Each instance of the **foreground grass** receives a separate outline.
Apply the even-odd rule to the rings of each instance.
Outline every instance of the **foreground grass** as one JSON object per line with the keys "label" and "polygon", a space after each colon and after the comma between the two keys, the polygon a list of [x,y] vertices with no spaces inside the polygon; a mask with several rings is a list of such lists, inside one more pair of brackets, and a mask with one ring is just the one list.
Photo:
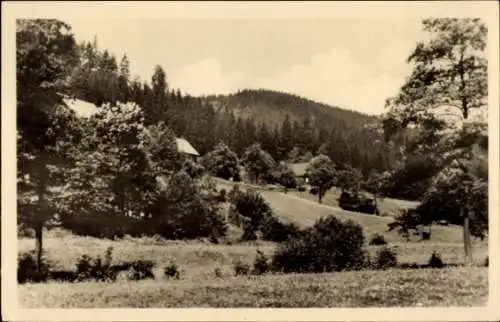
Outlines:
{"label": "foreground grass", "polygon": [[[155,275],[162,276],[162,268],[173,261],[182,269],[184,276],[205,278],[214,276],[214,270],[219,267],[225,275],[233,275],[233,265],[237,260],[252,264],[258,249],[270,258],[277,245],[269,242],[246,243],[233,245],[217,245],[196,241],[170,241],[159,238],[146,237],[140,238],[127,238],[115,241],[88,237],[83,237],[57,231],[47,232],[44,242],[45,256],[53,265],[55,269],[66,270],[74,270],[76,262],[82,255],[86,254],[94,257],[98,255],[103,256],[108,247],[113,247],[113,264],[133,260],[153,260],[156,264]],[[438,252],[445,263],[452,264],[462,264],[464,259],[463,252],[463,246],[459,243],[420,242],[422,243],[392,243],[390,247],[396,247],[399,263],[409,263],[426,264],[433,251]],[[478,244],[474,249],[475,260],[478,265],[484,262],[488,252],[487,244]],[[22,238],[18,242],[18,253],[34,250],[35,244],[34,239]],[[373,257],[381,246],[366,246]]]}
{"label": "foreground grass", "polygon": [[[232,245],[217,245],[196,241],[170,241],[159,238],[144,237],[140,238],[126,238],[122,240],[109,240],[65,234],[59,237],[49,232],[44,241],[45,258],[54,265],[55,269],[68,270],[74,270],[77,259],[86,254],[94,257],[98,255],[102,257],[109,246],[113,247],[113,263],[135,260],[153,260],[156,264],[155,275],[161,274],[162,268],[172,262],[180,266],[186,276],[212,275],[216,267],[226,271],[232,270],[233,263],[238,260],[252,262],[258,249],[269,255],[273,252],[276,244],[263,242]],[[24,252],[35,249],[35,239],[23,238],[18,241],[18,253]]]}
{"label": "foreground grass", "polygon": [[[272,191],[260,189],[262,195],[271,206],[275,212],[282,220],[295,223],[304,227],[313,225],[318,219],[332,214],[342,220],[346,220],[351,219],[361,225],[367,238],[376,233],[383,234],[386,239],[391,242],[402,242],[405,240],[395,231],[387,232],[387,224],[393,221],[392,217],[383,217],[342,210],[342,209],[323,204],[318,204],[317,201],[309,200],[303,196],[311,194],[306,193],[302,193],[302,197],[290,193],[286,194],[276,191]],[[462,243],[462,232],[460,227],[456,226],[432,226],[432,242],[455,243]],[[231,190],[235,183],[219,179],[216,179],[218,186],[227,190]],[[246,185],[240,184],[243,188]]]}
{"label": "foreground grass", "polygon": [[488,297],[488,268],[452,268],[437,270],[427,269],[348,272],[323,274],[305,274],[273,275],[254,277],[231,277],[216,279],[161,280],[132,282],[119,282],[112,284],[94,282],[75,284],[64,283],[30,284],[20,286],[20,303],[22,307],[37,308],[115,308],[121,307],[136,308],[197,307],[392,307],[425,306],[472,306],[485,305]]}

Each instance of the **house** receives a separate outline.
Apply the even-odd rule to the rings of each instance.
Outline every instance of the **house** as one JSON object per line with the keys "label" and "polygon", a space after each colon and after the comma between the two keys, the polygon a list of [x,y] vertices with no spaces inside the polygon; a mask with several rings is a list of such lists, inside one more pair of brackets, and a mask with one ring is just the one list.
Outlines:
{"label": "house", "polygon": [[308,180],[306,171],[309,164],[309,163],[304,162],[302,163],[294,163],[290,164],[290,167],[294,173],[297,179],[303,179],[307,184]]}
{"label": "house", "polygon": [[[87,118],[98,112],[99,108],[93,103],[82,100],[75,98],[71,98],[60,94],[62,101],[69,109],[73,110],[78,117]],[[186,139],[182,138],[176,138],[176,142],[177,146],[179,152],[195,160],[201,155],[198,152]]]}
{"label": "house", "polygon": [[186,139],[182,138],[176,138],[177,147],[179,152],[192,159],[193,159],[195,162],[200,155],[198,152]]}

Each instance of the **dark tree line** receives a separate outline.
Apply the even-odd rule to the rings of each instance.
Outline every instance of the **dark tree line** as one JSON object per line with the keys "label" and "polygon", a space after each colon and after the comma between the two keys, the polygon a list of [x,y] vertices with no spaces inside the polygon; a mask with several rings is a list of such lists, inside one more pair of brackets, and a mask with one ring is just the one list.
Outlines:
{"label": "dark tree line", "polygon": [[[147,125],[163,122],[177,134],[189,140],[202,155],[212,151],[218,143],[224,143],[241,158],[246,148],[257,143],[276,161],[299,162],[308,162],[315,156],[322,154],[327,156],[337,165],[338,169],[349,168],[359,169],[366,180],[372,173],[381,173],[387,170],[398,170],[398,188],[409,184],[413,181],[405,179],[413,177],[411,163],[408,171],[397,162],[400,158],[399,148],[406,143],[401,136],[392,139],[393,146],[389,146],[380,133],[366,126],[379,122],[376,118],[359,113],[326,105],[291,94],[267,90],[242,90],[230,95],[195,97],[185,94],[169,85],[167,73],[157,64],[150,82],[130,77],[130,62],[125,54],[119,61],[107,51],[98,49],[97,40],[78,45],[80,63],[71,76],[71,92],[77,97],[91,102],[99,106],[107,101],[111,103],[133,101],[143,108]],[[418,198],[427,187],[410,187],[399,189],[395,186],[387,188],[387,196]]]}

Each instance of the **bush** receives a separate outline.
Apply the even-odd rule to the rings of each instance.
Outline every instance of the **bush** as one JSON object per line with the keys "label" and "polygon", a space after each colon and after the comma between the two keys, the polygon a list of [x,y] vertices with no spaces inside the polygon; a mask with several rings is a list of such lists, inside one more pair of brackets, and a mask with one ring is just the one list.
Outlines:
{"label": "bush", "polygon": [[201,165],[191,159],[186,159],[184,163],[182,168],[191,178],[196,179],[194,178],[199,178],[204,174],[205,170],[205,168]]}
{"label": "bush", "polygon": [[428,267],[435,268],[441,268],[445,266],[445,265],[441,258],[439,254],[434,251],[431,256],[428,263]]}
{"label": "bush", "polygon": [[243,224],[243,233],[240,239],[242,240],[240,241],[253,241],[257,239],[256,229],[252,223],[248,220],[245,220]]}
{"label": "bush", "polygon": [[109,247],[106,252],[105,257],[104,264],[99,255],[95,259],[88,255],[84,255],[77,261],[76,265],[78,280],[88,280],[93,279],[97,281],[114,281],[116,278],[115,270],[111,266],[112,256],[112,252],[113,248]]}
{"label": "bush", "polygon": [[364,239],[362,228],[356,223],[350,220],[343,222],[332,215],[328,217],[319,219],[312,228],[307,229],[300,233],[299,237],[290,239],[280,244],[273,256],[272,262],[272,266],[274,270],[285,272],[309,272],[313,273],[335,271],[358,269],[362,268],[366,259],[366,254],[363,249]]}
{"label": "bush", "polygon": [[225,179],[233,178],[234,181],[240,181],[239,165],[239,161],[236,153],[231,150],[228,146],[220,142],[214,149],[214,150],[208,153],[203,157],[202,162],[208,171],[215,176]]}
{"label": "bush", "polygon": [[371,239],[369,243],[369,245],[386,245],[387,243],[383,235],[379,234],[375,234]]}
{"label": "bush", "polygon": [[[210,202],[215,200],[210,193],[211,191],[207,188],[202,187],[185,172],[181,171],[172,176],[165,191],[158,194],[155,198],[154,207],[151,207],[152,218],[148,220],[150,229],[156,233],[167,239],[193,239],[201,237],[208,237],[214,233],[214,228],[221,228],[220,233],[224,233],[222,219],[218,216],[216,207]],[[213,224],[217,222],[217,227]]]}
{"label": "bush", "polygon": [[282,242],[287,240],[291,238],[295,238],[299,236],[300,232],[300,228],[292,223],[283,223],[278,219],[274,216],[270,216],[264,220],[261,226],[262,238],[264,240],[276,242]]}
{"label": "bush", "polygon": [[489,257],[487,256],[485,260],[483,265],[486,267],[490,266],[489,265]]}
{"label": "bush", "polygon": [[42,282],[47,280],[49,276],[49,270],[50,264],[46,262],[42,259],[42,263],[40,271],[38,269],[36,263],[35,256],[34,252],[29,252],[18,255],[18,262],[17,275],[18,283],[37,282]]}
{"label": "bush", "polygon": [[164,275],[168,278],[172,278],[179,279],[180,277],[180,273],[178,267],[175,263],[171,263],[165,267],[164,270]]}
{"label": "bush", "polygon": [[258,192],[254,190],[249,189],[243,193],[236,193],[234,198],[232,202],[236,212],[245,217],[249,218],[256,228],[258,227],[263,219],[270,215],[272,215],[272,211],[270,206],[265,200]]}
{"label": "bush", "polygon": [[221,189],[219,192],[218,196],[217,197],[217,201],[220,202],[226,202],[227,200],[227,193],[225,189]]}
{"label": "bush", "polygon": [[257,254],[255,260],[254,259],[253,269],[252,273],[255,275],[261,275],[265,273],[269,270],[269,265],[267,256],[259,250],[257,250]]}
{"label": "bush", "polygon": [[234,204],[238,196],[242,193],[240,189],[239,184],[235,184],[229,193],[228,196],[231,203]]}
{"label": "bush", "polygon": [[240,261],[236,261],[233,266],[235,273],[235,275],[239,276],[242,275],[249,275],[250,271],[250,265],[246,263],[244,263]]}
{"label": "bush", "polygon": [[239,215],[233,217],[237,217],[241,216],[244,220],[243,225],[244,232],[241,240],[253,240],[257,239],[256,233],[262,226],[263,222],[265,219],[273,216],[271,208],[262,196],[256,191],[248,189],[246,192],[242,193],[237,191],[232,194],[231,200],[233,204],[230,210],[235,214]]}
{"label": "bush", "polygon": [[215,277],[218,278],[222,278],[223,276],[222,270],[219,268],[215,268],[214,273]]}
{"label": "bush", "polygon": [[384,247],[377,252],[376,259],[376,268],[379,269],[386,269],[391,267],[395,267],[397,264],[397,255],[396,251],[388,247]]}

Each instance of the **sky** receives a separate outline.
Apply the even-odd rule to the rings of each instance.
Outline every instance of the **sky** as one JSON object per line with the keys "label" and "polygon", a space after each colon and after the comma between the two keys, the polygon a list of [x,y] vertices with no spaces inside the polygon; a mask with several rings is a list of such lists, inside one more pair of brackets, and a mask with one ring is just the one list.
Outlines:
{"label": "sky", "polygon": [[332,105],[369,114],[381,114],[384,110],[385,98],[396,94],[411,69],[406,60],[418,41],[425,37],[418,19],[310,19],[304,18],[272,19],[121,19],[93,20],[88,17],[84,20],[70,19],[64,20],[71,25],[77,41],[90,40],[97,36],[99,49],[108,49],[119,60],[125,53],[130,60],[131,74],[150,81],[155,65],[161,65],[166,72],[169,86],[193,95],[214,94],[228,94],[244,88],[262,88],[289,92]]}

